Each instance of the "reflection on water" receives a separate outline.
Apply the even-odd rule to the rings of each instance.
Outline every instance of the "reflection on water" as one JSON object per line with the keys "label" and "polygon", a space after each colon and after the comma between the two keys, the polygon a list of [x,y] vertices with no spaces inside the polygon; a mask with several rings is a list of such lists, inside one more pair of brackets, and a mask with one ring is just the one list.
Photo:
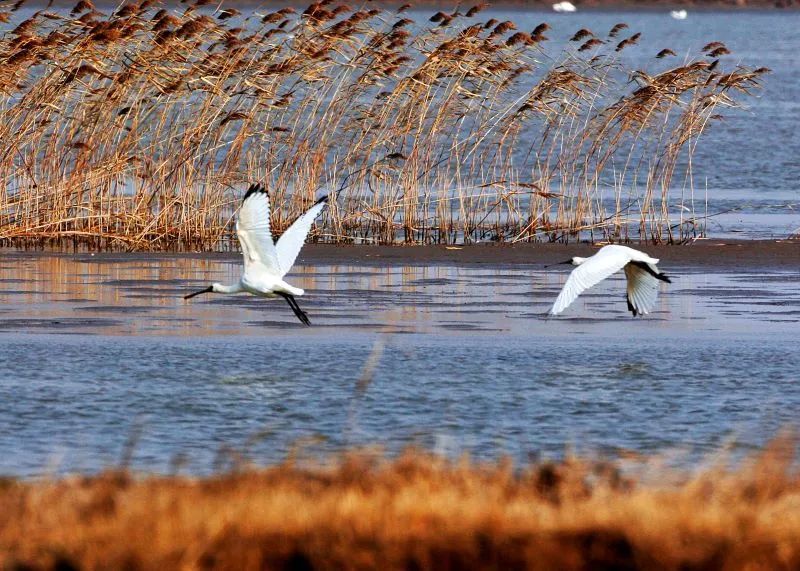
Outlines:
{"label": "reflection on water", "polygon": [[147,470],[168,471],[176,460],[192,473],[207,472],[225,463],[230,447],[259,463],[278,460],[300,441],[321,452],[355,444],[384,444],[391,452],[413,443],[454,454],[468,451],[481,458],[507,453],[523,460],[531,454],[559,455],[567,445],[600,453],[628,449],[651,452],[684,447],[695,453],[709,452],[733,436],[741,447],[758,446],[795,418],[800,396],[795,377],[800,364],[796,349],[800,302],[796,272],[710,274],[697,268],[663,268],[673,276],[652,316],[635,320],[626,313],[623,279],[611,279],[581,297],[560,319],[543,318],[569,272],[532,266],[335,266],[299,267],[289,281],[308,291],[300,301],[315,326],[302,327],[282,300],[264,300],[246,296],[209,296],[185,302],[181,295],[210,281],[234,282],[241,268],[237,257],[137,256],[48,256],[4,254],[0,264],[0,473],[34,474],[49,470],[92,470],[118,462],[130,436],[138,433],[133,465]]}
{"label": "reflection on water", "polygon": [[363,331],[393,333],[439,333],[504,332],[517,335],[570,335],[595,329],[665,333],[703,330],[750,331],[760,323],[795,323],[799,316],[790,309],[800,303],[795,274],[711,274],[691,268],[667,270],[675,278],[672,286],[664,286],[655,311],[647,319],[629,320],[624,298],[625,282],[622,272],[584,294],[559,319],[544,317],[569,273],[570,268],[545,269],[536,265],[498,268],[438,266],[298,266],[288,281],[308,291],[299,301],[315,325],[310,330],[300,324],[282,299],[268,300],[246,295],[209,294],[186,302],[182,296],[212,282],[232,283],[238,279],[242,267],[237,255],[206,257],[156,256],[44,256],[8,254],[0,262],[0,331],[50,331],[120,335],[218,336],[223,335],[251,335],[282,336],[292,332],[308,336],[326,336],[344,331]]}

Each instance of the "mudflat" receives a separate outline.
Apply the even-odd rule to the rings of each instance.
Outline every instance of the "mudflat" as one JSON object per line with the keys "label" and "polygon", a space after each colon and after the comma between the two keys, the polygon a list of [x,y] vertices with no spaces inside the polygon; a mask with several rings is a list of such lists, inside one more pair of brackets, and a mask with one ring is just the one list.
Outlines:
{"label": "mudflat", "polygon": [[[456,264],[546,264],[564,261],[573,256],[589,256],[604,244],[546,244],[443,246],[362,246],[349,247],[326,245],[308,245],[301,256],[304,262],[311,264],[322,262],[339,263],[435,264],[439,265]],[[783,268],[800,265],[800,241],[730,241],[709,239],[698,241],[689,245],[657,245],[632,243],[628,245],[661,259],[662,263],[741,269],[747,267],[770,267]]]}
{"label": "mudflat", "polygon": [[[549,264],[564,261],[573,256],[588,256],[606,244],[599,242],[594,244],[584,243],[567,244],[545,243],[450,245],[432,245],[416,246],[306,244],[298,260],[298,264],[317,265],[321,264],[384,265],[492,265]],[[800,240],[735,240],[705,239],[682,245],[660,245],[632,243],[626,245],[646,252],[667,264],[737,270],[757,267],[781,269],[800,267]],[[50,256],[91,257],[94,262],[115,262],[180,257],[216,259],[237,259],[239,252],[187,252],[183,253],[147,252],[113,253],[69,253],[48,251],[37,252],[7,249],[0,251],[0,257],[24,254],[26,256]]]}

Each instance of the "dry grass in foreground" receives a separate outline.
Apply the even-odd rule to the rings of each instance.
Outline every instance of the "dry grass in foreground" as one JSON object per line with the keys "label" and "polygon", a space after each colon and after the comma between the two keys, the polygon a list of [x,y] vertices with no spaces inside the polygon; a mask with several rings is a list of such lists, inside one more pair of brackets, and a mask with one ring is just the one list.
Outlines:
{"label": "dry grass in foreground", "polygon": [[625,475],[618,466],[570,460],[515,469],[508,464],[483,465],[454,463],[414,452],[392,461],[348,455],[332,468],[302,468],[292,464],[198,480],[179,477],[136,478],[120,473],[36,483],[7,482],[0,492],[0,551],[5,569],[27,569],[619,569],[796,569],[800,567],[800,481],[792,463],[793,443],[777,442],[751,462],[733,471],[711,469],[681,479]]}

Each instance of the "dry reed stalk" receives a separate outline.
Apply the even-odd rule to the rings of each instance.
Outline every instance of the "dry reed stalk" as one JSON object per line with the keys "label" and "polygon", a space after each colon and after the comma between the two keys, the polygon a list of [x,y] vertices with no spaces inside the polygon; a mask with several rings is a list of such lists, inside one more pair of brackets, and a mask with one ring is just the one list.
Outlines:
{"label": "dry reed stalk", "polygon": [[[273,226],[278,234],[321,192],[336,192],[337,203],[318,224],[312,239],[390,243],[443,243],[491,240],[569,240],[588,237],[615,240],[685,241],[696,236],[696,226],[677,223],[673,199],[692,183],[688,164],[707,125],[756,89],[766,69],[724,64],[727,46],[711,41],[696,58],[668,68],[669,48],[662,48],[646,71],[626,69],[616,52],[636,48],[640,33],[612,41],[626,26],[619,24],[605,38],[582,29],[559,51],[548,43],[545,23],[528,33],[511,22],[479,21],[480,7],[413,20],[374,9],[355,9],[334,2],[316,3],[305,9],[246,14],[229,7],[194,5],[173,10],[153,1],[104,14],[83,0],[70,11],[51,10],[26,17],[21,11],[8,13],[0,43],[0,123],[1,159],[0,243],[71,245],[127,249],[209,249],[230,247],[238,187],[255,178],[268,181],[275,200]],[[639,212],[632,226],[631,203]]]}

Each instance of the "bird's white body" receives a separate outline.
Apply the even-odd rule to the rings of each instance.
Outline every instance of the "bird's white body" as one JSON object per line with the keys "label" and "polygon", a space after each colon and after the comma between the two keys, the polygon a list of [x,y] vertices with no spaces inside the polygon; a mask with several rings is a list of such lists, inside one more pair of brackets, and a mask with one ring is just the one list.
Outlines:
{"label": "bird's white body", "polygon": [[688,14],[687,10],[683,9],[679,10],[674,10],[670,11],[670,14],[673,19],[680,20],[684,20],[687,18]]}
{"label": "bird's white body", "polygon": [[627,296],[628,308],[634,316],[648,314],[656,302],[659,281],[670,282],[669,278],[658,270],[657,265],[659,260],[633,248],[617,245],[607,245],[589,258],[573,257],[568,263],[578,266],[571,273],[550,311],[550,315],[557,315],[563,311],[584,291],[620,270],[624,270],[627,280]]}
{"label": "bird's white body", "polygon": [[212,285],[213,292],[226,294],[249,293],[260,297],[271,298],[279,297],[278,292],[286,293],[291,295],[300,296],[304,295],[304,290],[294,287],[282,280],[276,281],[268,279],[253,279],[245,273],[236,284],[227,285],[216,283]]}
{"label": "bird's white body", "polygon": [[562,13],[569,13],[576,12],[577,9],[575,5],[568,1],[562,1],[553,4],[552,8],[555,12]]}
{"label": "bird's white body", "polygon": [[251,185],[244,197],[236,223],[237,234],[242,251],[244,263],[244,272],[238,283],[230,285],[216,283],[202,291],[186,296],[186,299],[202,293],[211,292],[229,294],[245,292],[261,297],[269,298],[284,297],[300,320],[308,325],[308,319],[294,301],[294,296],[304,296],[304,290],[291,285],[283,279],[294,264],[313,222],[326,206],[327,197],[322,198],[296,220],[275,243],[270,230],[270,205],[269,196],[262,185]]}

